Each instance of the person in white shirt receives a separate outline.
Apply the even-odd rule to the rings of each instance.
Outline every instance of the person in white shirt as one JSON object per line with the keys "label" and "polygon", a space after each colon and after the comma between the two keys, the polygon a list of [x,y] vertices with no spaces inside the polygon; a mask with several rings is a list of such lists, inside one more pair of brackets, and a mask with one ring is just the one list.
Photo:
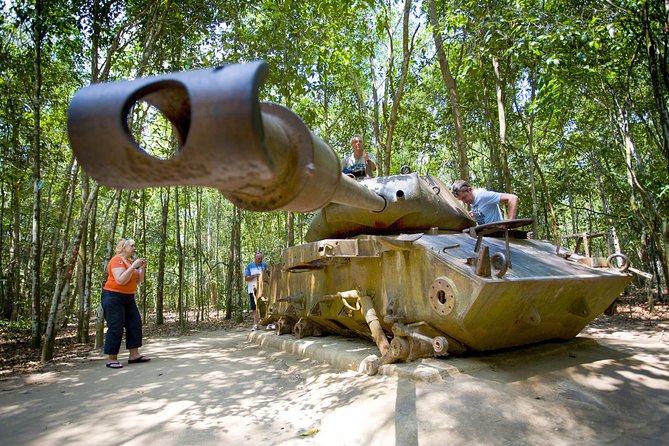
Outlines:
{"label": "person in white shirt", "polygon": [[263,254],[260,252],[256,252],[254,261],[248,264],[245,269],[244,274],[245,281],[247,282],[248,290],[250,301],[250,306],[253,318],[253,326],[252,330],[254,331],[258,329],[258,316],[255,293],[257,288],[258,278],[267,267],[267,265],[263,260]]}
{"label": "person in white shirt", "polygon": [[509,193],[501,193],[480,188],[474,189],[466,180],[457,180],[452,184],[451,191],[456,198],[465,203],[470,205],[472,215],[476,221],[477,225],[481,225],[500,221],[504,220],[500,207],[500,203],[505,203],[507,207],[508,220],[512,220],[516,218],[518,203],[518,199],[517,195]]}
{"label": "person in white shirt", "polygon": [[351,139],[351,144],[353,153],[343,160],[343,165],[342,172],[357,179],[362,178],[369,178],[373,177],[377,167],[375,157],[365,150],[364,147],[363,138],[359,135],[354,135]]}

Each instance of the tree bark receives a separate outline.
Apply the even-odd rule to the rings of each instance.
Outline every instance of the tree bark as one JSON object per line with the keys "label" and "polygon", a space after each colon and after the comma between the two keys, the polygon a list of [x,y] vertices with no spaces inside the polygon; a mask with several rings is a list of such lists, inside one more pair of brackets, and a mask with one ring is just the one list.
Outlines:
{"label": "tree bark", "polygon": [[33,155],[33,168],[32,172],[33,190],[32,226],[31,241],[31,295],[32,309],[31,314],[32,324],[31,328],[32,332],[31,343],[32,348],[39,348],[41,341],[42,322],[41,317],[41,249],[41,211],[40,213],[42,184],[41,175],[41,107],[42,67],[41,63],[42,49],[42,42],[45,36],[44,15],[44,7],[43,0],[35,0],[35,15],[32,26],[32,34],[34,46],[34,54],[33,69],[34,79],[32,97],[33,119],[32,149]]}
{"label": "tree bark", "polygon": [[664,218],[658,213],[658,207],[652,195],[643,186],[638,179],[635,166],[637,162],[636,148],[629,127],[628,114],[626,106],[620,105],[614,96],[615,110],[615,118],[621,138],[627,178],[630,191],[630,206],[634,215],[641,219],[644,225],[648,229],[648,233],[652,240],[652,245],[657,253],[653,261],[661,263],[659,269],[655,267],[658,289],[661,289],[661,282],[669,283],[669,269],[663,248],[664,243],[660,239],[660,234]]}
{"label": "tree bark", "polygon": [[288,212],[287,219],[287,246],[290,247],[295,245],[294,221],[294,213],[292,212]]}
{"label": "tree bark", "polygon": [[[51,303],[44,344],[41,355],[41,361],[45,362],[53,359],[53,349],[58,326],[57,321],[58,308],[62,296],[67,293],[77,259],[82,235],[85,230],[87,218],[91,208],[96,199],[98,191],[97,182],[93,187],[90,195],[83,209],[76,233],[66,252],[63,253],[63,258],[67,252],[71,253],[61,278],[56,281],[61,283],[62,287],[57,284]],[[65,264],[64,259],[59,264]]]}
{"label": "tree bark", "polygon": [[[525,117],[515,99],[515,93],[513,102],[516,106],[517,114],[523,123],[523,129],[525,130],[528,146],[528,158],[527,163],[528,181],[531,190],[532,210],[532,217],[533,221],[532,226],[534,237],[539,238],[538,227],[538,214],[539,210],[538,205],[537,189],[535,185],[535,174],[534,170],[536,162],[535,163],[534,142],[535,144],[534,129],[535,117],[534,112],[529,111]],[[535,94],[536,94],[534,73],[532,73],[529,80],[530,90],[530,99],[529,104],[533,105],[535,100]]]}
{"label": "tree bark", "polygon": [[241,245],[241,238],[240,234],[241,226],[240,210],[233,204],[233,212],[231,226],[231,233],[227,266],[227,273],[225,289],[226,293],[226,308],[225,319],[232,319],[234,302],[238,301],[239,295],[235,300],[233,297],[240,287],[235,283],[241,281],[240,277],[236,273],[240,266],[234,266],[240,262],[240,257],[238,250]]}
{"label": "tree bark", "polygon": [[[21,243],[20,245],[21,223],[20,192],[23,187],[23,183],[18,175],[12,175],[10,185],[10,196],[11,232],[11,236],[9,244],[9,258],[7,268],[7,275],[8,279],[6,287],[4,289],[5,294],[3,304],[3,312],[6,320],[14,319],[15,315],[14,297],[22,295],[22,289],[21,270],[20,266],[21,260]],[[14,125],[12,129],[12,133],[8,147],[7,147],[11,154],[7,157],[11,160],[11,166],[16,170],[20,169],[21,164],[19,154],[17,149],[19,138],[19,125]],[[7,182],[2,181],[3,190]],[[14,104],[10,97],[9,103]],[[3,202],[3,213],[5,208]],[[3,192],[3,201],[5,196]]]}
{"label": "tree bark", "polygon": [[[147,226],[146,209],[147,193],[146,189],[141,191],[140,200],[141,226],[142,228],[141,233],[141,238],[135,242],[141,245],[141,252],[140,256],[147,258],[149,257],[149,253],[147,251]],[[147,323],[147,290],[151,284],[148,280],[148,275],[145,271],[145,277],[139,288],[139,295],[141,306],[142,321],[144,325]]]}
{"label": "tree bark", "polygon": [[[666,67],[667,63],[666,54],[661,54],[656,47],[655,40],[652,31],[649,14],[649,1],[643,1],[641,9],[641,16],[646,46],[650,80],[654,99],[658,114],[662,137],[660,150],[665,159],[667,170],[669,176],[669,114],[667,110],[666,99],[666,92],[662,91],[661,71],[661,67],[666,71]],[[665,43],[666,41],[666,34],[667,28],[665,28]]]}
{"label": "tree bark", "polygon": [[506,138],[505,98],[503,85],[500,73],[499,64],[499,60],[496,56],[492,56],[492,62],[495,75],[496,94],[499,125],[499,137],[502,166],[502,170],[505,192],[512,193],[511,178],[508,166],[508,160]]}
{"label": "tree bark", "polygon": [[[98,196],[96,196],[91,210],[91,214],[88,220],[89,225],[88,246],[84,245],[84,248],[87,252],[86,272],[84,280],[84,291],[83,300],[80,307],[78,331],[79,341],[86,344],[90,343],[90,327],[91,307],[93,287],[93,272],[95,264],[96,230],[96,224]],[[88,178],[84,176],[84,181],[88,182]]]}
{"label": "tree bark", "polygon": [[[385,141],[382,145],[384,153],[382,171],[382,175],[390,175],[390,163],[392,155],[392,147],[396,125],[398,118],[400,105],[404,92],[405,83],[408,75],[410,58],[413,51],[413,40],[420,26],[416,27],[413,34],[410,39],[409,32],[409,22],[411,10],[411,0],[405,0],[403,11],[402,40],[402,63],[396,90],[392,93],[391,82],[388,82],[389,95],[392,96],[392,101],[391,108],[387,123]],[[392,49],[392,45],[390,45],[389,63],[387,71],[387,80],[393,78]],[[392,35],[388,29],[389,41],[392,42]]]}
{"label": "tree bark", "polygon": [[[108,264],[112,256],[112,253],[115,248],[116,227],[117,227],[122,194],[120,189],[116,191],[113,201],[114,205],[113,215],[108,218],[110,225],[107,237],[106,253],[102,263],[102,279],[100,285],[101,290],[108,278]],[[105,327],[104,312],[101,303],[98,306],[96,324],[96,336],[95,347],[100,349],[103,348],[104,342],[104,325]]]}
{"label": "tree bark", "polygon": [[458,158],[459,178],[469,181],[469,172],[467,146],[460,104],[459,96],[455,79],[451,72],[449,62],[444,49],[442,36],[437,14],[435,0],[429,0],[428,5],[429,17],[437,56],[443,81],[447,89],[454,121]]}
{"label": "tree bark", "polygon": [[235,229],[233,241],[234,245],[232,266],[232,293],[235,298],[235,303],[234,308],[236,312],[235,320],[240,324],[243,320],[243,311],[248,300],[243,298],[248,295],[242,285],[245,284],[243,277],[243,272],[242,265],[243,261],[241,251],[241,229],[242,213],[241,209],[235,207],[236,213],[234,221]]}
{"label": "tree bark", "polygon": [[160,193],[161,207],[160,246],[157,269],[156,300],[156,324],[161,326],[164,322],[164,281],[165,271],[166,249],[168,224],[170,193],[170,188],[163,188]]}
{"label": "tree bark", "polygon": [[[202,225],[202,217],[201,212],[198,212],[195,220],[195,233],[194,231],[195,244],[195,303],[197,310],[196,321],[204,320],[205,311],[205,307],[203,286],[204,282],[203,277],[203,269],[202,265],[203,261],[203,251],[202,238],[203,234]],[[196,203],[196,209],[202,209],[202,193],[201,189],[195,189]]]}
{"label": "tree bark", "polygon": [[182,331],[185,329],[186,323],[184,315],[184,305],[183,301],[184,297],[183,291],[184,281],[184,267],[183,248],[181,238],[180,213],[179,196],[179,189],[175,187],[175,235],[177,256],[178,270],[177,288],[178,292],[177,308],[178,312],[178,325]]}

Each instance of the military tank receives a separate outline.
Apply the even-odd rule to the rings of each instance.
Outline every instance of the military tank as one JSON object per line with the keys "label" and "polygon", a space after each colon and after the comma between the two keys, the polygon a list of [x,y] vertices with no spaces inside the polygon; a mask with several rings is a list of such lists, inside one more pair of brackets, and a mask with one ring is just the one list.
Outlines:
{"label": "military tank", "polygon": [[[259,90],[268,70],[266,63],[256,62],[87,86],[74,96],[68,112],[68,131],[72,148],[83,169],[101,184],[122,189],[178,185],[214,186],[236,205],[252,211],[280,210],[315,213],[306,235],[307,243],[283,249],[281,262],[270,266],[259,280],[263,324],[275,323],[277,335],[291,334],[299,338],[329,334],[364,336],[377,344],[380,356],[368,367],[371,374],[379,364],[474,351],[482,352],[558,339],[573,339],[588,323],[608,309],[631,280],[628,259],[620,252],[606,257],[590,257],[529,237],[521,228],[532,220],[518,219],[477,226],[439,178],[409,173],[356,181],[343,174],[336,153],[289,109],[276,104],[259,101]],[[142,100],[158,109],[172,123],[180,150],[168,160],[150,156],[130,134],[128,122],[131,107]]]}

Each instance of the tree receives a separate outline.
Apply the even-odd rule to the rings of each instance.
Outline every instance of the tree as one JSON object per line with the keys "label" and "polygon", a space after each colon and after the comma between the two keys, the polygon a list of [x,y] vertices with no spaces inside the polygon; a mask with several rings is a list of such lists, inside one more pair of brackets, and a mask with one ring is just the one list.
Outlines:
{"label": "tree", "polygon": [[444,47],[441,30],[439,22],[435,0],[429,0],[428,5],[428,10],[429,18],[435,44],[436,54],[444,84],[447,89],[454,121],[455,125],[455,132],[458,160],[459,178],[469,181],[469,173],[467,149],[464,127],[460,105],[460,100],[457,88],[456,81],[451,72],[450,65]]}

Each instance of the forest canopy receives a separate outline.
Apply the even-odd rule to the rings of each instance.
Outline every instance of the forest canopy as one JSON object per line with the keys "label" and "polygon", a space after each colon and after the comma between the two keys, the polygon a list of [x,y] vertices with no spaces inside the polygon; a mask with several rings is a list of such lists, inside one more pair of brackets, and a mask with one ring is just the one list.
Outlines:
{"label": "forest canopy", "polygon": [[[216,189],[188,187],[117,190],[98,185],[81,170],[68,143],[66,119],[69,101],[80,88],[95,83],[262,60],[271,67],[260,98],[289,107],[342,157],[350,152],[349,140],[353,133],[362,135],[382,175],[397,174],[405,164],[415,172],[437,176],[447,184],[461,177],[480,187],[517,194],[521,198],[518,216],[532,218],[534,237],[558,241],[561,234],[604,233],[598,250],[626,253],[635,269],[649,273],[645,283],[663,299],[668,278],[669,142],[668,3],[657,0],[378,1],[300,0],[161,0],[13,0],[0,5],[0,102],[0,233],[0,321],[29,325],[35,347],[43,345],[43,359],[49,359],[54,332],[66,321],[77,321],[81,340],[87,342],[91,316],[95,314],[106,264],[119,237],[132,237],[150,265],[138,299],[144,318],[151,313],[160,325],[167,310],[199,320],[221,312],[229,318],[242,312],[243,268],[260,249],[269,263],[279,262],[282,248],[302,242],[310,215],[281,212],[255,213],[235,208]],[[130,129],[152,154],[169,158],[177,148],[170,126],[148,108],[135,109]]]}

